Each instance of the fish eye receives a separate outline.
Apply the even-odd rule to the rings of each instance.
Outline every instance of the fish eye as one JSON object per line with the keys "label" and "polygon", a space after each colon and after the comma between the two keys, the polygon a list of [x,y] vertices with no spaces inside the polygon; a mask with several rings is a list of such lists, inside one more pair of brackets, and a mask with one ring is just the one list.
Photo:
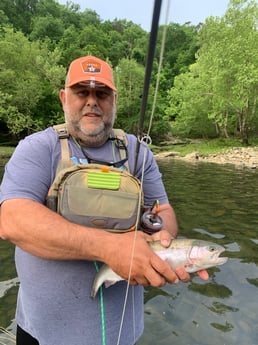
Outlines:
{"label": "fish eye", "polygon": [[216,247],[214,246],[209,246],[209,251],[212,252],[216,251]]}

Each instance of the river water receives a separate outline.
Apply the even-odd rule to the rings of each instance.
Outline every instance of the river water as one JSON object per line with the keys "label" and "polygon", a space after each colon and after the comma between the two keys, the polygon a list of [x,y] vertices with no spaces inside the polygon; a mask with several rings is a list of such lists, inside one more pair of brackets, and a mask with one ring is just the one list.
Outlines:
{"label": "river water", "polygon": [[[181,237],[202,239],[212,241],[225,246],[226,250],[225,256],[230,258],[226,264],[209,270],[210,277],[209,281],[203,281],[194,274],[190,283],[180,283],[176,285],[167,285],[161,289],[149,288],[145,290],[145,331],[137,345],[224,345],[258,345],[258,324],[257,320],[258,302],[258,189],[258,171],[237,169],[230,165],[224,166],[208,163],[189,163],[167,159],[158,162],[160,167],[170,200],[177,214]],[[0,326],[7,328],[14,331],[15,327],[14,316],[18,282],[14,266],[13,255],[14,248],[11,244],[0,240]]]}

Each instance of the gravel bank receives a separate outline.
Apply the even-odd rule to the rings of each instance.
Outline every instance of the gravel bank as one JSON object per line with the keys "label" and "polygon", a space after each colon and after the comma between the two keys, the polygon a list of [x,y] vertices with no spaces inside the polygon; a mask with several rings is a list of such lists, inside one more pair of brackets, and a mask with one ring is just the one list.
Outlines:
{"label": "gravel bank", "polygon": [[233,148],[218,154],[213,154],[205,156],[201,155],[197,152],[191,153],[181,158],[178,153],[170,151],[171,152],[164,152],[160,153],[155,156],[158,159],[170,157],[175,159],[179,159],[184,160],[191,162],[210,162],[220,164],[232,164],[238,167],[256,169],[258,169],[258,147],[249,147],[245,148]]}

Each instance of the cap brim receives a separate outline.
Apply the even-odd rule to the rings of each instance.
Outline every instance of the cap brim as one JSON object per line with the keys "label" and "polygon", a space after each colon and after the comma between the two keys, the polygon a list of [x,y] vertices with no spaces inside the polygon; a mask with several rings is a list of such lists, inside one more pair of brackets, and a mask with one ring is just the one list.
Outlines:
{"label": "cap brim", "polygon": [[104,79],[106,78],[96,77],[94,79],[90,78],[87,79],[83,78],[74,79],[72,83],[68,83],[67,82],[66,87],[71,87],[77,84],[79,84],[85,82],[89,82],[93,80],[102,84],[104,84],[111,89],[115,91],[116,91],[116,89],[113,83],[108,80]]}

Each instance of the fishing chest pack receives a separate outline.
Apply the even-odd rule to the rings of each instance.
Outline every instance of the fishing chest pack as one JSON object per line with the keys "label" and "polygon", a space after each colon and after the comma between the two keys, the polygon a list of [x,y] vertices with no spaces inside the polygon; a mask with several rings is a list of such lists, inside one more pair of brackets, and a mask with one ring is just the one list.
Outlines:
{"label": "fishing chest pack", "polygon": [[[55,178],[49,190],[46,201],[46,205],[52,210],[58,213],[70,221],[82,225],[95,228],[100,228],[115,232],[121,232],[133,230],[139,226],[141,215],[143,208],[143,195],[140,181],[126,170],[105,165],[88,163],[86,164],[75,164],[71,161],[68,142],[69,134],[65,124],[53,126],[61,143],[61,158],[58,165]],[[127,139],[124,131],[115,128],[113,131],[116,138],[123,142],[127,149]],[[125,157],[124,149],[118,146],[121,158]],[[128,164],[125,164],[126,169],[129,169]]]}

